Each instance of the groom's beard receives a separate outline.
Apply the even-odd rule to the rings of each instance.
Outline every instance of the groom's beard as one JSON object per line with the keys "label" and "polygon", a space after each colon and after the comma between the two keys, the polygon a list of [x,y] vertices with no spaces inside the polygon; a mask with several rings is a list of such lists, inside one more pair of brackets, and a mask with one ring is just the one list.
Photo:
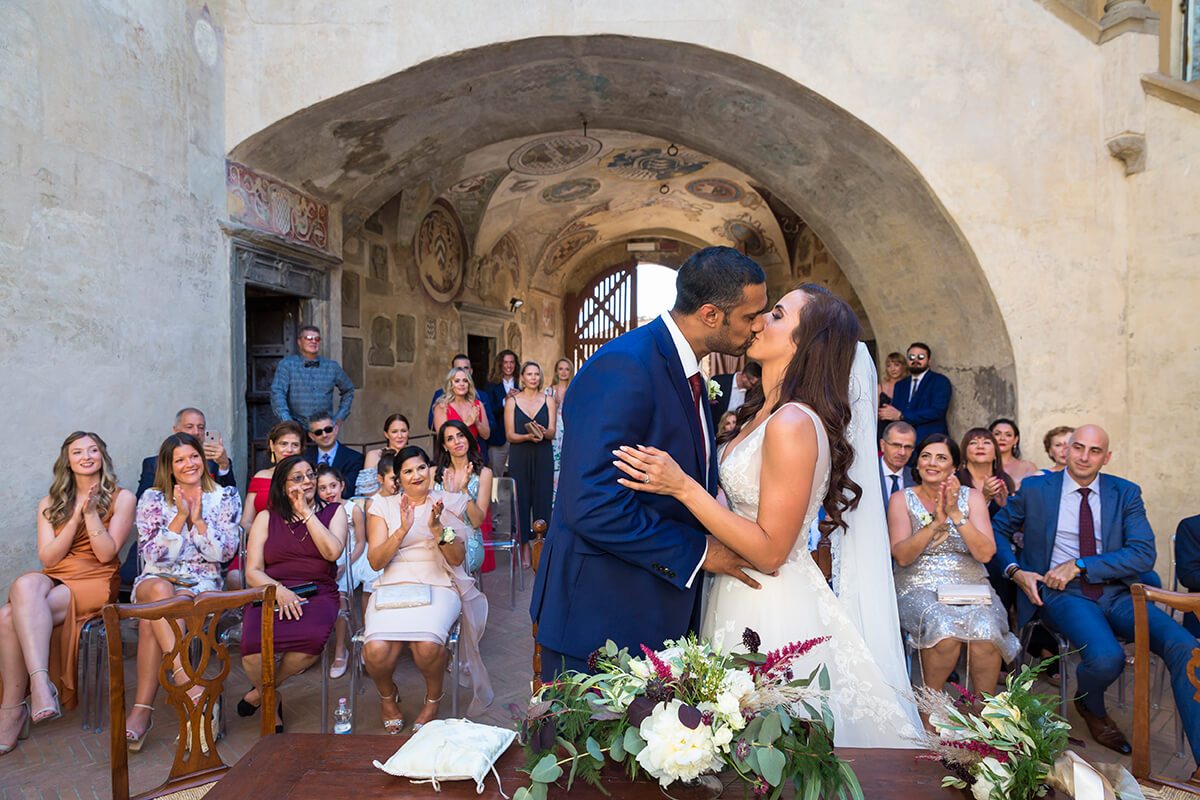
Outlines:
{"label": "groom's beard", "polygon": [[713,339],[705,343],[710,351],[732,356],[744,356],[756,335],[752,332],[744,341],[738,342],[730,338],[728,327],[723,325]]}

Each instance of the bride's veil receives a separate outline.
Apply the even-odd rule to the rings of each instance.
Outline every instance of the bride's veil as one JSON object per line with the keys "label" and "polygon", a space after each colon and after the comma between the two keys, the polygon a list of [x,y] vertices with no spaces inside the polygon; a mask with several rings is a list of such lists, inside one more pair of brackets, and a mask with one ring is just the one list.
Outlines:
{"label": "bride's veil", "polygon": [[[848,527],[844,535],[839,527],[831,536],[834,590],[859,631],[889,684],[902,693],[910,687],[902,647],[885,510],[883,504],[877,452],[877,373],[866,346],[859,341],[851,373],[849,395],[852,414],[845,436],[856,453],[848,477],[863,489],[858,507],[842,515]],[[905,706],[917,731],[921,726],[914,705],[906,701]]]}

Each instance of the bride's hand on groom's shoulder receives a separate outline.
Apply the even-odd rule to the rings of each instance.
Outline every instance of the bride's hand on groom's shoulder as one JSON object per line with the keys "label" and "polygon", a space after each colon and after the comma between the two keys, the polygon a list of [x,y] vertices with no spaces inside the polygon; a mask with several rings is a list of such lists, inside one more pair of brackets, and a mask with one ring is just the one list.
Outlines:
{"label": "bride's hand on groom's shoulder", "polygon": [[639,445],[635,448],[624,445],[612,451],[617,460],[612,463],[628,477],[617,479],[620,484],[631,489],[676,497],[681,497],[686,489],[688,479],[685,473],[668,453],[657,448]]}
{"label": "bride's hand on groom's shoulder", "polygon": [[761,589],[760,584],[745,573],[745,569],[753,569],[753,565],[713,536],[707,535],[707,550],[701,568],[708,572],[727,575],[733,577],[754,589]]}

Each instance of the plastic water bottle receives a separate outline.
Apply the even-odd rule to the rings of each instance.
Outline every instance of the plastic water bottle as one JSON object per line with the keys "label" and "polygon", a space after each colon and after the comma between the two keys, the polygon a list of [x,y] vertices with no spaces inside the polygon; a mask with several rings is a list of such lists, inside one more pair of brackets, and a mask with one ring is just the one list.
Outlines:
{"label": "plastic water bottle", "polygon": [[347,706],[347,698],[339,698],[337,709],[334,712],[334,723],[333,730],[335,734],[351,734],[351,713]]}

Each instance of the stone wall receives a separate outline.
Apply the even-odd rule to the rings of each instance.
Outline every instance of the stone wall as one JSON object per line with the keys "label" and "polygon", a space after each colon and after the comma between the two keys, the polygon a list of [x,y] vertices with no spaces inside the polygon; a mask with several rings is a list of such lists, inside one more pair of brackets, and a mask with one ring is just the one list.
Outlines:
{"label": "stone wall", "polygon": [[206,410],[211,428],[232,432],[229,259],[226,241],[216,223],[224,212],[224,91],[222,21],[201,2],[132,4],[91,1],[62,5],[18,0],[6,4],[0,41],[0,357],[4,362],[3,401],[9,412],[10,437],[0,501],[10,512],[0,522],[0,588],[22,571],[39,568],[35,553],[35,508],[50,484],[51,467],[65,436],[75,429],[93,430],[106,440],[123,487],[136,487],[142,457],[155,452],[181,406],[194,405]]}

